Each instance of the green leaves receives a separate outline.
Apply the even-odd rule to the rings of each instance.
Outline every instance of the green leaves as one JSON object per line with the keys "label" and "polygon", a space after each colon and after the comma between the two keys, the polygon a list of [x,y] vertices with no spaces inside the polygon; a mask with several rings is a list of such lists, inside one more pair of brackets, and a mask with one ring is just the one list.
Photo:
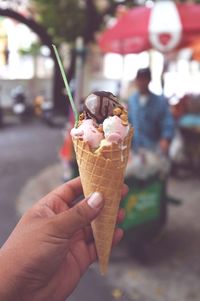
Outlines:
{"label": "green leaves", "polygon": [[32,3],[35,4],[38,13],[40,17],[39,19],[42,24],[46,27],[48,31],[53,37],[56,44],[59,44],[64,41],[71,42],[75,40],[77,36],[83,36],[85,28],[86,20],[85,8],[79,5],[79,0],[32,0]]}

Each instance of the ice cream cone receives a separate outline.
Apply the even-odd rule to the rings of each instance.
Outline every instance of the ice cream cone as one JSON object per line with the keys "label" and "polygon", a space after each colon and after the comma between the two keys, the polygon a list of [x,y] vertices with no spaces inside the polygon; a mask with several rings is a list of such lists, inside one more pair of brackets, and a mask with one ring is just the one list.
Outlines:
{"label": "ice cream cone", "polygon": [[74,146],[82,184],[85,197],[96,191],[100,192],[104,195],[105,205],[100,215],[93,221],[92,225],[93,233],[97,251],[101,273],[105,274],[109,260],[112,242],[121,195],[121,191],[124,179],[124,173],[126,168],[131,141],[133,134],[133,129],[131,128],[127,136],[122,144],[113,143],[112,145],[102,147],[95,152],[91,151],[88,143],[80,139],[73,139]]}

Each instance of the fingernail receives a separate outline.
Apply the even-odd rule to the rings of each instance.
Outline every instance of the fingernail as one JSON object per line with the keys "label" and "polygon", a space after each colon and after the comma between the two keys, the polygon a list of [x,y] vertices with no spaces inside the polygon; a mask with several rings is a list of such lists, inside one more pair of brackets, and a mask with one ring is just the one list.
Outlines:
{"label": "fingernail", "polygon": [[101,206],[99,205],[101,205],[103,201],[103,197],[101,193],[97,192],[94,192],[89,198],[87,201],[88,205],[92,208],[97,208]]}

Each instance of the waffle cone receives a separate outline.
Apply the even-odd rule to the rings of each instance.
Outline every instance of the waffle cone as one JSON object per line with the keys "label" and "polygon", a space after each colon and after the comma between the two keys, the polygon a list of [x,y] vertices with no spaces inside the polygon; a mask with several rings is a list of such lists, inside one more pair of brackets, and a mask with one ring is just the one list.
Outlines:
{"label": "waffle cone", "polygon": [[133,134],[133,129],[131,128],[122,145],[114,144],[102,147],[95,152],[92,152],[87,142],[85,142],[80,139],[73,139],[73,142],[80,174],[82,184],[85,197],[96,191],[100,192],[104,195],[105,205],[99,216],[92,222],[92,228],[98,256],[101,274],[106,272],[111,250],[112,242],[121,195],[121,191],[124,179],[124,173],[126,168],[131,141]]}

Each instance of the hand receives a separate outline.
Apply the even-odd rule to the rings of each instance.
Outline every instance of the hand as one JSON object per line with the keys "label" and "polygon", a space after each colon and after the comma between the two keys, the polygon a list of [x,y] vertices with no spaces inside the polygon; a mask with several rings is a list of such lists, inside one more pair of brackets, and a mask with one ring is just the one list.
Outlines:
{"label": "hand", "polygon": [[162,139],[159,141],[159,145],[161,150],[164,154],[167,154],[169,149],[169,141],[166,139]]}
{"label": "hand", "polygon": [[[33,206],[22,218],[5,244],[0,251],[0,301],[50,301],[64,301],[71,293],[78,283],[81,277],[87,269],[97,258],[96,252],[91,230],[90,223],[100,212],[104,204],[101,193],[94,193],[87,199],[80,202],[76,205],[72,207],[72,203],[82,194],[81,180],[77,178],[61,186],[46,196]],[[123,233],[121,229],[116,229],[114,237],[114,245],[122,238]],[[119,210],[118,221],[123,219],[123,212]],[[128,190],[125,186],[124,191]]]}

